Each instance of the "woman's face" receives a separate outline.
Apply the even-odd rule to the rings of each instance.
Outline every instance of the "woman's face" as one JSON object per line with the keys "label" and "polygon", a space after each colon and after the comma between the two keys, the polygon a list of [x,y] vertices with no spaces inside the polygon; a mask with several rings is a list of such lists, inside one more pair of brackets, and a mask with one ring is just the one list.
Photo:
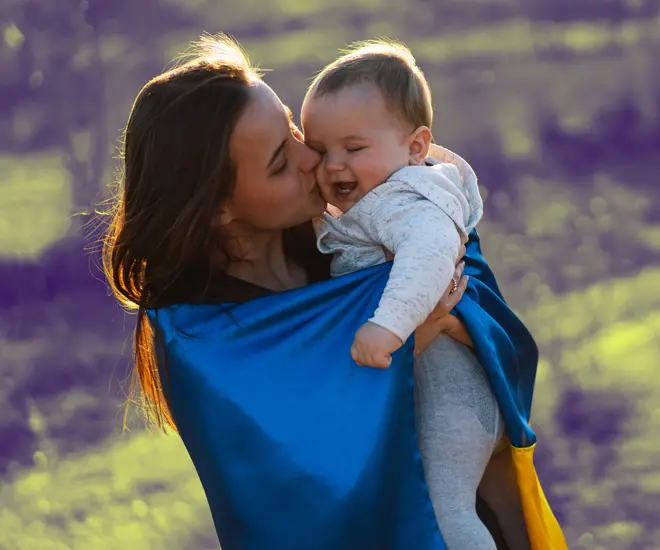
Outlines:
{"label": "woman's face", "polygon": [[323,212],[326,206],[317,186],[314,171],[321,157],[302,142],[302,135],[292,122],[290,109],[284,106],[272,89],[261,81],[249,90],[252,97],[249,105],[239,119],[232,135],[230,146],[231,156],[236,167],[236,185],[233,195],[222,208],[221,223],[240,233],[268,232],[292,227],[308,221]]}

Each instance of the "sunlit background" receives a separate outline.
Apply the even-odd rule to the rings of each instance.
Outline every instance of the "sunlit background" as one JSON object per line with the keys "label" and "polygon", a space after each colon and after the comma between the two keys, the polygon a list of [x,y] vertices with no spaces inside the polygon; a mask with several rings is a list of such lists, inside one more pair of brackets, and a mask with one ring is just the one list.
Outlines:
{"label": "sunlit background", "polygon": [[135,419],[130,432],[122,432],[122,408],[133,318],[125,316],[108,296],[88,247],[89,212],[105,197],[117,165],[119,138],[133,99],[143,84],[204,31],[233,33],[267,72],[266,80],[297,113],[309,78],[350,41],[378,36],[398,37],[410,46],[431,84],[436,112],[435,139],[469,159],[478,173],[486,201],[486,218],[480,228],[484,249],[507,298],[535,334],[543,354],[532,418],[540,435],[537,468],[572,549],[660,550],[660,184],[660,11],[655,0],[99,0],[2,0],[0,7],[0,499],[0,550],[218,549],[201,485],[178,437],[147,433]]}

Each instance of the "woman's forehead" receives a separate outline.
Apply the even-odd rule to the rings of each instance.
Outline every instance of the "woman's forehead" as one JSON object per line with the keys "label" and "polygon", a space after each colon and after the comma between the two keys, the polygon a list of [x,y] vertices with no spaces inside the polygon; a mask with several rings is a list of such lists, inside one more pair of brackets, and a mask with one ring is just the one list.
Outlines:
{"label": "woman's forehead", "polygon": [[284,133],[288,132],[289,112],[272,89],[263,82],[260,82],[250,88],[250,101],[244,112],[237,122],[232,141],[235,150],[239,155],[241,151],[250,151],[252,155],[267,155],[270,148],[274,142],[281,142]]}

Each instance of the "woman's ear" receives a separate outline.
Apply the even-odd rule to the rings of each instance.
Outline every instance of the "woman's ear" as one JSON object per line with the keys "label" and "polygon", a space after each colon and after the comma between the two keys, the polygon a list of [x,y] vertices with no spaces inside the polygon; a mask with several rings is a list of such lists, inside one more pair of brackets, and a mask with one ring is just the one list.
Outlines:
{"label": "woman's ear", "polygon": [[234,221],[234,217],[230,205],[223,205],[216,214],[214,220],[214,225],[217,226],[224,227],[230,224]]}
{"label": "woman's ear", "polygon": [[432,131],[426,126],[420,126],[411,133],[408,139],[409,153],[409,165],[423,165],[428,155],[430,146],[433,141]]}

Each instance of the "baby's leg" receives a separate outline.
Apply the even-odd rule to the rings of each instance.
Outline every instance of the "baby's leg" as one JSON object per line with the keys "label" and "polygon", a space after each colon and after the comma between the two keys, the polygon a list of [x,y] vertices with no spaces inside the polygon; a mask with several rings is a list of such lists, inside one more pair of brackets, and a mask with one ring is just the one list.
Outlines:
{"label": "baby's leg", "polygon": [[531,546],[529,540],[521,502],[520,495],[510,449],[506,448],[493,456],[488,464],[479,488],[479,494],[492,510],[497,519],[504,537],[509,547],[516,550],[529,550]]}
{"label": "baby's leg", "polygon": [[470,349],[443,334],[415,359],[415,397],[420,449],[430,496],[441,532],[448,550],[495,550],[495,541],[476,513],[476,492],[503,428],[498,405],[483,368]]}

